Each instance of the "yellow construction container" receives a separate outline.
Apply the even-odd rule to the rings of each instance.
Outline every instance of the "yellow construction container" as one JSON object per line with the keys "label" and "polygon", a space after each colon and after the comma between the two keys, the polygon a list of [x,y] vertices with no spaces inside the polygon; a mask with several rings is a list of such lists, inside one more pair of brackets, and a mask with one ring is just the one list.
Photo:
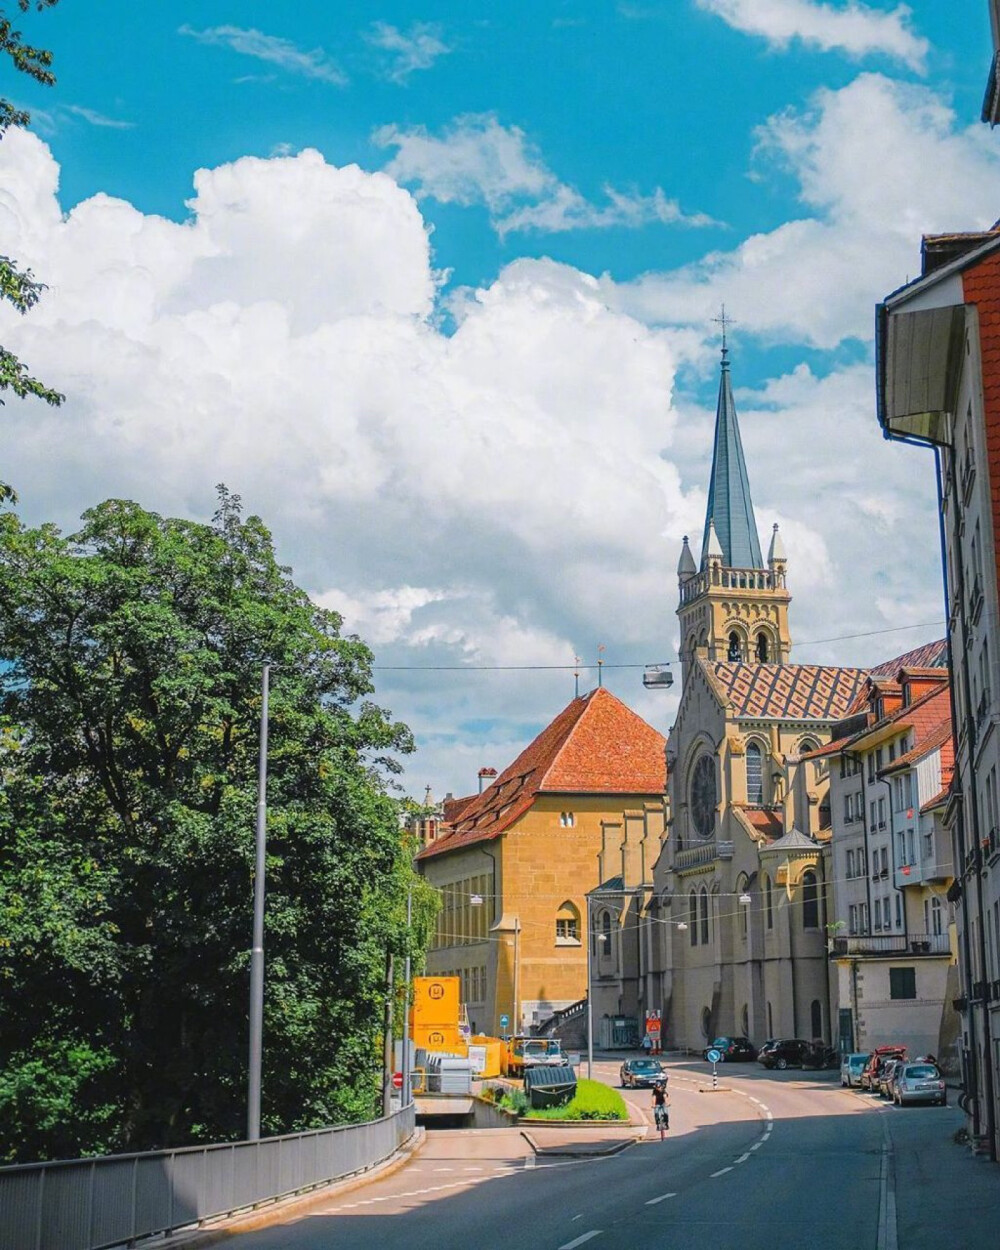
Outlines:
{"label": "yellow construction container", "polygon": [[459,977],[415,977],[413,984],[413,1004],[410,1016],[410,1033],[415,1047],[433,1051],[464,1056],[467,1052],[467,1036],[460,1028],[461,1009],[459,999]]}
{"label": "yellow construction container", "polygon": [[480,1068],[475,1074],[478,1078],[486,1079],[499,1077],[502,1073],[503,1059],[506,1047],[504,1042],[500,1039],[484,1035],[475,1035],[469,1039],[469,1055],[480,1059]]}

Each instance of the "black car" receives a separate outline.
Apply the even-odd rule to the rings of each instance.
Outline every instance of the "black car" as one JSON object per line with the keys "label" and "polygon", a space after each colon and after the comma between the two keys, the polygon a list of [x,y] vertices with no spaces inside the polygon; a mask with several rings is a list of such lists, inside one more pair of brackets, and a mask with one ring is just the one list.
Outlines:
{"label": "black car", "polygon": [[781,1039],[774,1042],[771,1046],[763,1048],[758,1056],[758,1061],[767,1068],[783,1070],[789,1067],[801,1067],[810,1045],[807,1041],[800,1039]]}
{"label": "black car", "polygon": [[650,1087],[667,1078],[663,1064],[658,1060],[650,1058],[627,1059],[620,1067],[620,1083],[622,1087]]}
{"label": "black car", "polygon": [[703,1052],[703,1058],[708,1059],[708,1051],[713,1049],[719,1052],[720,1056],[719,1062],[728,1062],[751,1061],[757,1058],[758,1052],[748,1038],[741,1036],[737,1037],[719,1036]]}

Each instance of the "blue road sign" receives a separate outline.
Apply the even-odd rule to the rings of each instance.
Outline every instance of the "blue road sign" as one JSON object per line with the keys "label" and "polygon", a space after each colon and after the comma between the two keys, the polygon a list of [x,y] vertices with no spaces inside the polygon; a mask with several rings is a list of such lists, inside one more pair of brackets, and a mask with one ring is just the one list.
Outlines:
{"label": "blue road sign", "polygon": [[720,1051],[714,1048],[708,1050],[706,1057],[709,1062],[716,1064],[721,1060],[722,1056]]}
{"label": "blue road sign", "polygon": [[500,1017],[500,1026],[503,1030],[509,1026],[509,1016],[503,1013]]}

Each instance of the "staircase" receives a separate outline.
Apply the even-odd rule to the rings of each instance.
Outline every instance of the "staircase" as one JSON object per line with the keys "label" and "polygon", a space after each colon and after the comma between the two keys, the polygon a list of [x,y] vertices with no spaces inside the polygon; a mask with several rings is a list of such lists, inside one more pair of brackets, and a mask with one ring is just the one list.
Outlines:
{"label": "staircase", "polygon": [[546,1020],[535,1026],[532,1031],[535,1037],[559,1037],[564,1050],[582,1050],[586,1048],[587,1038],[587,998],[583,998],[565,1008],[556,1011]]}

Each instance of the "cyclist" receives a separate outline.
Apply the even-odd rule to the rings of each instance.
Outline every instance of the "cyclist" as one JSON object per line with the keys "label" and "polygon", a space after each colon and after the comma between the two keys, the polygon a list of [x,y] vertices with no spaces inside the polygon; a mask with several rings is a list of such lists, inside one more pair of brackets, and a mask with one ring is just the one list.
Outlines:
{"label": "cyclist", "polygon": [[655,1122],[660,1132],[661,1141],[665,1139],[665,1133],[669,1126],[669,1099],[666,1086],[666,1077],[654,1084],[652,1091],[652,1102]]}

